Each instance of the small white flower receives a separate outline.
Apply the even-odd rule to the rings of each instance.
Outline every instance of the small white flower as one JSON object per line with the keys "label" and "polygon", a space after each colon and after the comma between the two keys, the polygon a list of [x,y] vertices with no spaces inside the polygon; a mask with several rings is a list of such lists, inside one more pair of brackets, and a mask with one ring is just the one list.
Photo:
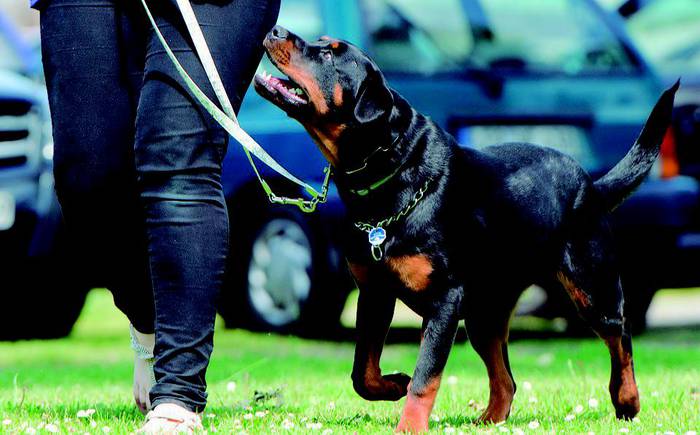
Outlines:
{"label": "small white flower", "polygon": [[659,396],[659,392],[657,391],[653,391],[651,394],[652,397],[657,397]]}
{"label": "small white flower", "polygon": [[524,390],[528,391],[532,390],[532,384],[529,382],[524,380],[523,385]]}
{"label": "small white flower", "polygon": [[589,435],[595,435],[595,432],[590,431],[586,434]]}
{"label": "small white flower", "polygon": [[664,432],[664,435],[675,435],[675,432],[671,431],[668,431]]}
{"label": "small white flower", "polygon": [[621,429],[620,427],[619,432],[624,433],[628,433],[629,431],[629,429],[624,427],[622,428]]}
{"label": "small white flower", "polygon": [[431,415],[431,417],[430,417],[432,421],[438,422],[440,421],[440,417],[437,415],[433,415],[435,414]]}
{"label": "small white flower", "polygon": [[325,429],[322,433],[322,435],[331,435],[333,433],[332,429]]}
{"label": "small white flower", "polygon": [[540,427],[540,423],[536,420],[534,420],[529,423],[528,422],[528,427],[533,430],[538,428]]}
{"label": "small white flower", "polygon": [[12,420],[8,419],[4,419],[2,422],[3,427],[4,426],[7,426],[11,424],[12,424]]}
{"label": "small white flower", "polygon": [[58,433],[58,431],[59,431],[57,426],[53,424],[46,424],[44,427],[44,428],[47,432],[54,433]]}
{"label": "small white flower", "polygon": [[691,431],[693,430],[685,432],[685,434],[683,435],[697,435],[696,431]]}
{"label": "small white flower", "polygon": [[499,428],[499,432],[504,433],[508,433],[511,431],[508,428],[504,426],[500,426]]}
{"label": "small white flower", "polygon": [[584,407],[583,406],[579,404],[580,405],[576,405],[576,407],[574,409],[575,413],[580,414],[584,411]]}
{"label": "small white flower", "polygon": [[334,402],[332,401],[328,403],[328,409],[335,409],[336,406]]}
{"label": "small white flower", "polygon": [[589,407],[594,409],[597,408],[598,408],[599,404],[598,400],[594,398],[590,398],[588,402]]}
{"label": "small white flower", "polygon": [[92,416],[96,412],[95,409],[89,409],[85,410],[79,410],[77,413],[77,418],[88,418]]}
{"label": "small white flower", "polygon": [[266,412],[262,411],[257,411],[255,414],[256,417],[261,418],[266,416],[267,414]]}
{"label": "small white flower", "polygon": [[538,365],[543,366],[547,366],[551,365],[554,360],[554,355],[551,353],[545,353],[538,357],[537,361]]}
{"label": "small white flower", "polygon": [[96,428],[97,427],[97,423],[93,420],[90,422],[90,426],[93,428]]}
{"label": "small white flower", "polygon": [[312,422],[306,424],[306,428],[312,430],[320,430],[322,427],[322,423],[318,422]]}
{"label": "small white flower", "polygon": [[574,414],[569,414],[565,416],[565,421],[569,422],[570,421],[574,420],[575,416]]}
{"label": "small white flower", "polygon": [[514,428],[512,433],[516,435],[524,435],[524,431],[522,429],[518,428]]}
{"label": "small white flower", "polygon": [[538,401],[537,397],[533,396],[531,396],[531,398],[530,396],[528,400],[529,402],[530,403],[537,403]]}
{"label": "small white flower", "polygon": [[207,418],[212,419],[210,418],[215,418],[216,416],[216,415],[212,413],[208,413],[203,417]]}
{"label": "small white flower", "polygon": [[447,434],[454,434],[456,432],[455,428],[451,427],[447,427],[444,429],[444,433]]}
{"label": "small white flower", "polygon": [[25,433],[31,435],[36,434],[36,429],[32,427],[28,427],[25,431]]}
{"label": "small white flower", "polygon": [[253,414],[251,413],[247,413],[242,417],[246,420],[250,420],[253,419]]}
{"label": "small white flower", "polygon": [[282,427],[287,430],[294,428],[294,423],[287,419],[285,419],[282,423]]}
{"label": "small white flower", "polygon": [[458,379],[457,376],[451,375],[447,377],[447,384],[450,385],[455,385],[458,383]]}
{"label": "small white flower", "polygon": [[236,390],[237,386],[236,382],[235,382],[232,381],[227,383],[226,388],[228,392],[233,392]]}
{"label": "small white flower", "polygon": [[109,433],[111,432],[111,428],[106,426],[102,428],[102,432],[105,433]]}
{"label": "small white flower", "polygon": [[242,423],[240,419],[235,419],[233,422],[234,427],[238,427],[242,426]]}

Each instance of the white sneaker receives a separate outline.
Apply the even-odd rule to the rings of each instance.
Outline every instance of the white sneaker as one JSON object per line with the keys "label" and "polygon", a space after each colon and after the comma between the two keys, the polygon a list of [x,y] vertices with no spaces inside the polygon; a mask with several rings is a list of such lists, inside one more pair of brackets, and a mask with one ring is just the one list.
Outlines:
{"label": "white sneaker", "polygon": [[136,433],[145,434],[192,434],[203,429],[200,416],[176,404],[170,403],[164,403],[158,405],[146,415],[146,421],[143,427]]}
{"label": "white sneaker", "polygon": [[140,411],[144,414],[151,410],[151,405],[149,393],[155,383],[154,366],[154,354],[155,334],[143,334],[139,332],[130,324],[131,346],[135,353],[134,366],[134,370],[133,393],[136,404]]}

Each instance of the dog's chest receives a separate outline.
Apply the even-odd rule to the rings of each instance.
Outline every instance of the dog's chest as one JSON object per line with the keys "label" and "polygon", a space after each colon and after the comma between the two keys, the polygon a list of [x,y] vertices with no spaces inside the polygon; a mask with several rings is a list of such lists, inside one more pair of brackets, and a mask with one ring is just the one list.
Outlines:
{"label": "dog's chest", "polygon": [[429,288],[434,270],[433,263],[427,254],[407,254],[398,256],[388,256],[379,261],[363,261],[357,262],[349,261],[350,269],[357,283],[361,286],[403,288],[412,292],[423,292]]}

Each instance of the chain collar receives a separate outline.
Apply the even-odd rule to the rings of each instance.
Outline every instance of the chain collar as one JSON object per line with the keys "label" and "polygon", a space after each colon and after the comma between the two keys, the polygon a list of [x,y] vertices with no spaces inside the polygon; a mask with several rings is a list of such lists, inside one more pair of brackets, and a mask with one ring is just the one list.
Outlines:
{"label": "chain collar", "polygon": [[410,213],[424,197],[432,179],[428,179],[424,184],[414,195],[413,199],[397,213],[389,217],[379,221],[375,224],[371,224],[366,222],[358,221],[354,223],[355,227],[360,230],[368,233],[368,239],[371,246],[371,253],[376,262],[382,260],[383,252],[381,246],[386,239],[387,235],[385,228],[397,222]]}

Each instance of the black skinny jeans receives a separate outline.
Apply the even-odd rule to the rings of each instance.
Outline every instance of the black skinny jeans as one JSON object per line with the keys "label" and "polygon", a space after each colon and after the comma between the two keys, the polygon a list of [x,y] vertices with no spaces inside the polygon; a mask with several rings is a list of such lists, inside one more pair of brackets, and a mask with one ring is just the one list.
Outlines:
{"label": "black skinny jeans", "polygon": [[[152,404],[177,403],[201,412],[207,401],[205,375],[212,349],[216,299],[222,283],[228,249],[228,218],[221,182],[221,165],[229,137],[189,95],[147,21],[139,0],[49,0],[41,11],[42,52],[53,123],[56,188],[68,230],[86,274],[94,276],[113,292],[115,303],[141,333],[156,332],[155,371],[157,382],[151,392]],[[262,55],[261,43],[266,32],[274,25],[279,11],[279,0],[213,0],[193,5],[236,112]],[[182,64],[210,98],[216,100],[173,0],[149,0],[157,22]]]}

